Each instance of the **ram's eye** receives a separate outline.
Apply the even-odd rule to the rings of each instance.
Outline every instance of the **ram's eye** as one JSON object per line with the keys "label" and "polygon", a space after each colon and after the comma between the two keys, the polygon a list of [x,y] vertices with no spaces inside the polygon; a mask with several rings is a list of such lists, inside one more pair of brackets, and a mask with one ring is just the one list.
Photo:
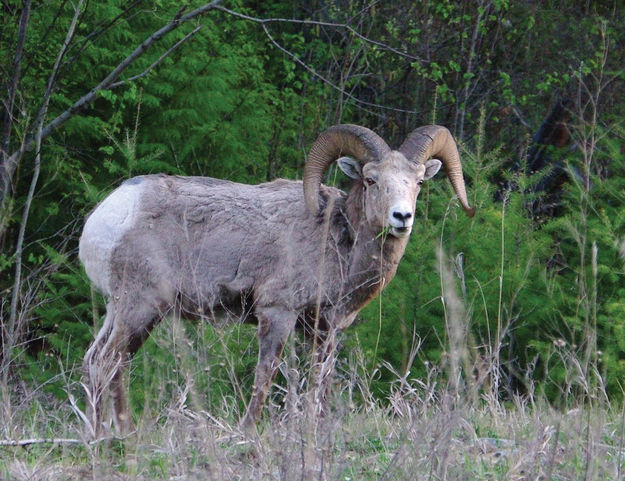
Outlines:
{"label": "ram's eye", "polygon": [[416,183],[420,186],[423,184],[424,180],[422,179],[420,180]]}
{"label": "ram's eye", "polygon": [[376,183],[374,179],[370,177],[366,177],[365,180],[365,182],[367,186],[371,186],[375,184]]}

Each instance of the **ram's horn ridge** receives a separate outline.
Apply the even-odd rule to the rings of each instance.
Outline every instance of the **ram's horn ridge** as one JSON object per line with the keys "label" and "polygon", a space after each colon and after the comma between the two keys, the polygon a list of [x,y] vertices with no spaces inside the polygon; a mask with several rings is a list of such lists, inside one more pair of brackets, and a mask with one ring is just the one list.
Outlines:
{"label": "ram's horn ridge", "polygon": [[340,157],[345,156],[353,157],[363,163],[379,160],[391,150],[385,141],[374,132],[365,127],[349,124],[341,124],[329,128],[318,136],[311,148],[307,160],[303,179],[306,204],[310,212],[314,215],[319,214],[319,188],[324,171],[335,161]]}
{"label": "ram's horn ridge", "polygon": [[470,207],[468,202],[463,175],[462,167],[456,143],[453,137],[447,128],[436,125],[430,125],[417,128],[407,137],[399,149],[409,160],[420,163],[424,163],[429,159],[433,157],[437,158],[441,160],[446,173],[463,208],[469,217],[473,217],[475,213],[475,208]]}

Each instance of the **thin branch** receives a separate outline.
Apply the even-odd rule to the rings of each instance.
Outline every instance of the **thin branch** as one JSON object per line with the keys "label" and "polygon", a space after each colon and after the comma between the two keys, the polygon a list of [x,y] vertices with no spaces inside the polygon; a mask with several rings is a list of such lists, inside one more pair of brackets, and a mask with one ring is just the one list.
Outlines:
{"label": "thin branch", "polygon": [[286,23],[308,25],[328,27],[347,30],[362,41],[382,48],[398,55],[414,61],[423,62],[422,58],[400,50],[382,42],[375,40],[363,35],[348,24],[344,23],[322,22],[323,21],[276,18],[269,18],[265,19],[249,16],[218,5],[217,9],[239,18],[261,24],[276,23]]}
{"label": "thin branch", "polygon": [[[181,25],[215,8],[223,0],[214,0],[182,16],[181,11],[168,23],[147,38],[97,85],[79,99],[70,107],[45,126],[42,131],[42,140],[46,138],[77,113],[94,101],[100,91],[108,90],[124,71],[135,61],[153,44],[161,39],[167,34]],[[14,163],[24,152],[32,150],[36,140],[31,136],[21,147],[8,158],[7,167],[8,178],[12,177],[14,169]],[[6,196],[6,190],[0,191],[1,201]]]}
{"label": "thin branch", "polygon": [[197,27],[176,43],[140,74],[135,75],[127,79],[116,82],[110,85],[108,89],[113,89],[126,84],[127,83],[135,81],[146,76],[158,65],[167,57],[181,45],[197,33],[201,29],[203,25],[196,26]]}
{"label": "thin branch", "polygon": [[514,115],[516,116],[523,126],[530,130],[532,130],[532,128],[529,124],[522,116],[518,109],[513,105],[512,104],[511,109]]}
{"label": "thin branch", "polygon": [[359,104],[365,105],[370,107],[398,112],[412,114],[416,114],[416,111],[396,108],[370,102],[359,99],[319,73],[318,72],[276,41],[267,28],[266,24],[261,22],[261,25],[265,33],[274,46],[284,53],[313,75],[334,89],[338,91],[350,99]]}
{"label": "thin branch", "polygon": [[283,46],[272,36],[267,27],[267,24],[274,23],[287,23],[341,28],[346,30],[365,42],[375,45],[412,60],[422,62],[421,58],[403,52],[381,42],[373,40],[363,35],[349,25],[344,23],[335,23],[309,20],[305,20],[278,18],[272,18],[264,19],[243,14],[218,5],[215,8],[236,17],[260,24],[266,35],[273,45],[313,75],[329,86],[356,103],[377,109],[388,110],[402,113],[417,114],[418,112],[411,110],[400,109],[366,101],[359,99],[318,72],[309,65]]}
{"label": "thin branch", "polygon": [[15,97],[20,80],[20,73],[27,28],[30,15],[31,0],[26,0],[23,4],[20,20],[20,24],[18,32],[17,44],[11,81],[9,85],[7,101],[5,107],[6,108],[4,126],[2,134],[2,142],[0,145],[0,177],[2,180],[2,192],[7,192],[10,187],[12,176],[10,173],[16,168],[11,163],[15,162],[18,158],[7,157],[10,144],[11,133],[13,117],[13,109]]}

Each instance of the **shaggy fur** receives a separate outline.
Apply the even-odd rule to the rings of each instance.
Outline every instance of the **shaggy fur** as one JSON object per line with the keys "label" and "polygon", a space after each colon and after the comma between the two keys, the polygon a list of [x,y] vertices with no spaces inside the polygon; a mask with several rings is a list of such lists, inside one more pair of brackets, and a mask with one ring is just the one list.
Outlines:
{"label": "shaggy fur", "polygon": [[[88,218],[81,238],[79,255],[90,278],[109,298],[105,322],[84,359],[89,388],[88,409],[94,432],[100,431],[103,400],[111,390],[115,420],[122,433],[133,429],[122,379],[131,356],[138,350],[156,323],[174,310],[186,317],[198,317],[211,321],[254,322],[258,324],[259,354],[253,393],[242,425],[250,428],[258,418],[286,341],[296,325],[316,338],[317,359],[322,364],[331,351],[335,331],[348,327],[361,309],[394,277],[413,225],[416,202],[421,183],[438,172],[442,162],[427,157],[440,154],[447,171],[456,171],[456,179],[449,175],[463,205],[469,214],[455,142],[445,128],[418,130],[412,137],[415,148],[425,143],[416,160],[397,151],[391,151],[377,135],[362,126],[335,126],[322,134],[311,149],[312,169],[302,182],[281,180],[254,186],[201,177],[143,176],[128,180],[106,198]],[[328,163],[337,160],[342,170],[355,180],[349,194],[319,184],[320,174]],[[358,155],[357,161],[344,155]]]}
{"label": "shaggy fur", "polygon": [[[100,264],[105,270],[92,278],[111,276],[97,284],[110,297],[105,323],[85,359],[85,366],[94,390],[93,398],[99,399],[106,388],[102,376],[113,367],[118,368],[112,383],[116,421],[121,431],[132,430],[121,375],[130,356],[138,350],[155,324],[175,308],[181,309],[187,317],[199,317],[213,321],[225,318],[260,323],[261,361],[266,361],[266,374],[260,381],[268,388],[283,344],[296,323],[310,332],[315,323],[317,303],[320,307],[318,323],[326,333],[330,328],[343,329],[352,323],[357,313],[394,275],[408,240],[388,236],[385,243],[361,221],[359,208],[349,207],[345,193],[322,185],[321,199],[333,209],[314,218],[305,206],[301,182],[281,180],[255,186],[198,177],[172,177],[157,175],[134,178],[123,184],[119,190],[136,189],[138,202],[134,219],[135,227],[125,230],[110,253],[102,255],[103,260],[95,266],[98,255],[86,254],[99,248],[87,225],[81,239],[80,256],[88,272],[96,272]],[[265,389],[252,397],[248,419],[258,418],[266,393]],[[363,202],[358,185],[350,199],[352,206]],[[95,424],[101,417],[101,403],[94,403],[92,414]],[[90,220],[108,205],[106,201],[91,215]],[[104,239],[102,250],[110,247],[110,239]],[[120,366],[115,366],[115,360],[121,353]],[[271,338],[264,347],[263,337]]]}

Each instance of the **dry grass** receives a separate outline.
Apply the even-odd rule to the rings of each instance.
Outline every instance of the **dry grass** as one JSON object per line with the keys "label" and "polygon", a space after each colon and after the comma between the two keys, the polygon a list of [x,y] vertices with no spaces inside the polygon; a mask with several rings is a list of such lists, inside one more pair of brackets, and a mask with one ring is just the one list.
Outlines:
{"label": "dry grass", "polygon": [[[417,378],[396,371],[389,398],[380,400],[371,396],[371,376],[361,351],[350,352],[349,359],[339,362],[330,407],[322,417],[311,413],[319,412],[307,362],[311,356],[291,345],[280,368],[280,385],[275,386],[256,434],[245,434],[236,425],[249,394],[250,372],[239,368],[251,355],[251,335],[235,330],[228,335],[214,335],[209,342],[201,330],[189,333],[178,320],[163,324],[153,333],[151,343],[160,356],[143,349],[135,362],[133,389],[142,393],[133,400],[138,431],[126,438],[89,443],[88,423],[75,399],[83,397],[81,385],[67,381],[68,400],[60,400],[44,394],[41,387],[12,389],[13,394],[0,419],[0,437],[6,440],[35,440],[25,446],[0,446],[0,479],[23,481],[72,480],[400,480],[621,481],[625,466],[624,411],[609,404],[599,375],[592,369],[581,369],[583,357],[561,345],[557,351],[571,371],[565,394],[576,393],[565,400],[566,409],[555,409],[528,386],[531,395],[501,402],[498,386],[498,341],[478,356],[468,344],[463,302],[457,295],[446,257],[440,252],[439,261],[448,346],[442,365],[431,366],[427,376]],[[414,343],[409,365],[419,359],[418,342]],[[217,383],[230,386],[230,392],[217,389]]]}
{"label": "dry grass", "polygon": [[[254,480],[577,480],[621,480],[624,465],[623,414],[599,402],[580,401],[578,407],[560,412],[544,403],[519,400],[505,404],[465,381],[449,383],[433,370],[427,379],[397,378],[391,397],[383,403],[371,398],[367,381],[357,374],[363,370],[356,361],[342,365],[330,411],[323,417],[309,416],[311,400],[301,381],[305,369],[293,364],[290,356],[289,377],[297,384],[276,389],[256,434],[245,435],[236,426],[237,413],[230,398],[210,406],[210,413],[197,406],[194,379],[187,377],[173,394],[163,398],[159,408],[146,409],[138,418],[138,432],[123,441],[111,440],[99,443],[36,443],[23,447],[0,447],[0,479],[43,481],[48,480]],[[10,419],[2,419],[2,432],[10,440],[53,437],[81,439],[86,426],[69,402],[55,400],[37,392],[21,392]]]}

